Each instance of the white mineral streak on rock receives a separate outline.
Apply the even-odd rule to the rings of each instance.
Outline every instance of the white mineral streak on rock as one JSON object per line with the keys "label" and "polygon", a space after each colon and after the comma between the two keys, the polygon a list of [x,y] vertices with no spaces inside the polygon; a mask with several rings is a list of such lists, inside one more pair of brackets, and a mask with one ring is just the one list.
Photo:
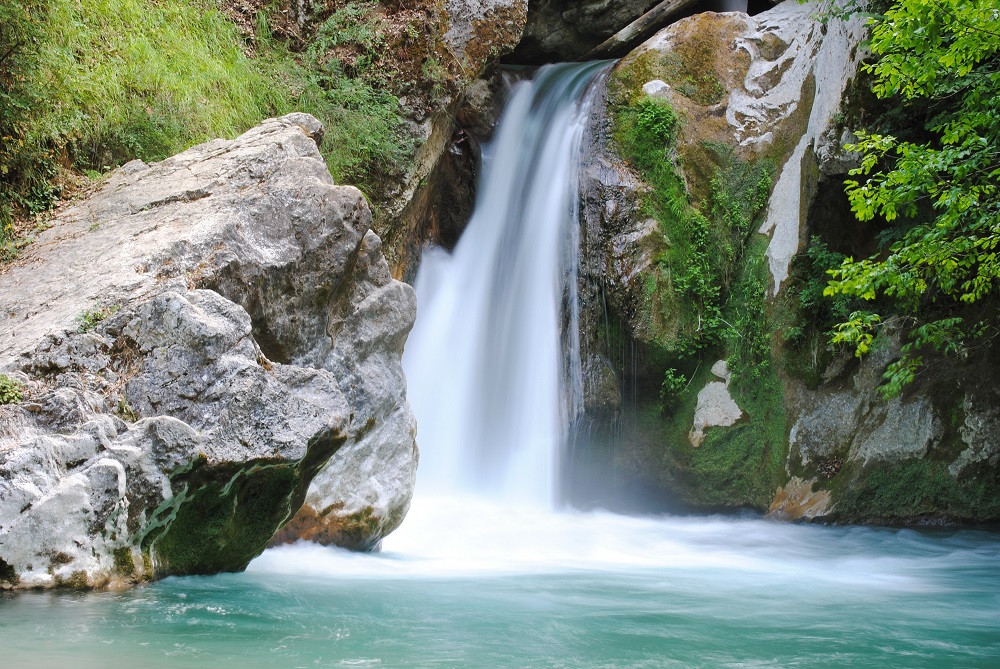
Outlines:
{"label": "white mineral streak on rock", "polygon": [[822,41],[822,26],[811,19],[810,15],[816,8],[792,0],[754,17],[746,17],[747,31],[745,36],[737,39],[736,46],[750,56],[750,64],[741,89],[732,90],[726,112],[727,123],[734,128],[735,140],[742,146],[773,142],[771,130],[797,111],[800,105],[809,105],[811,101],[802,99],[803,87],[814,68],[815,57]]}
{"label": "white mineral streak on rock", "polygon": [[704,439],[706,429],[710,427],[728,427],[735,424],[744,417],[744,413],[732,397],[728,389],[729,382],[731,375],[725,360],[720,360],[715,363],[711,369],[712,373],[723,381],[710,381],[698,394],[693,427],[689,435],[690,440],[693,446],[700,447]]}
{"label": "white mineral streak on rock", "polygon": [[671,87],[666,82],[656,79],[645,83],[642,88],[643,92],[652,97],[665,97],[667,92],[671,91]]}
{"label": "white mineral streak on rock", "polygon": [[[726,117],[736,129],[737,140],[742,144],[774,140],[765,130],[777,121],[794,113],[798,105],[811,105],[807,127],[781,171],[771,196],[765,220],[759,231],[772,237],[767,252],[772,281],[771,296],[776,295],[788,274],[789,263],[799,248],[800,234],[809,202],[803,202],[803,160],[828,129],[832,118],[839,110],[843,91],[850,78],[854,76],[864,52],[859,47],[865,32],[863,17],[856,17],[848,21],[830,20],[825,26],[809,17],[817,11],[816,4],[802,4],[788,0],[777,7],[754,17],[758,32],[742,43],[753,59],[745,86],[747,94],[732,96]],[[760,44],[775,37],[789,45],[786,51],[774,62],[760,58]],[[812,101],[800,99],[811,76],[815,89]],[[779,76],[778,83],[770,85]]]}

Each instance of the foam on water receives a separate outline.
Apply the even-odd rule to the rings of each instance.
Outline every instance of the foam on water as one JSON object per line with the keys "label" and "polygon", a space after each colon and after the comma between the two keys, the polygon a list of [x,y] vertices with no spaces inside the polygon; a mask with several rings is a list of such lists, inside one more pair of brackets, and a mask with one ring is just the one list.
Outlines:
{"label": "foam on water", "polygon": [[915,532],[873,528],[835,528],[792,525],[764,520],[721,517],[630,517],[604,512],[575,512],[541,513],[530,507],[505,507],[477,497],[423,497],[416,500],[403,526],[387,540],[380,554],[360,554],[302,543],[270,550],[251,564],[249,572],[352,579],[411,579],[424,580],[592,572],[655,579],[710,581],[713,588],[761,587],[768,582],[798,590],[807,587],[819,593],[846,589],[856,592],[875,591],[936,592],[947,588],[947,579],[939,578],[953,569],[984,564],[987,549],[1000,558],[1000,547],[983,548],[976,533],[961,533],[942,538]]}

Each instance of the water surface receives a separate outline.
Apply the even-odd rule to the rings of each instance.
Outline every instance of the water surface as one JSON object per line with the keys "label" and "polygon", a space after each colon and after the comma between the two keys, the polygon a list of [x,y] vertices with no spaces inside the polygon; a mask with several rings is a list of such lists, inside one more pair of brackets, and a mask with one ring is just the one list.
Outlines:
{"label": "water surface", "polygon": [[0,599],[0,645],[4,667],[299,667],[646,668],[996,667],[1000,665],[1000,540],[990,533],[791,526],[755,519],[631,518],[601,513],[540,514],[468,500],[457,507],[452,500],[421,499],[400,533],[387,539],[383,554],[360,555],[314,546],[293,546],[267,551],[242,574],[170,579],[124,593],[27,593]]}

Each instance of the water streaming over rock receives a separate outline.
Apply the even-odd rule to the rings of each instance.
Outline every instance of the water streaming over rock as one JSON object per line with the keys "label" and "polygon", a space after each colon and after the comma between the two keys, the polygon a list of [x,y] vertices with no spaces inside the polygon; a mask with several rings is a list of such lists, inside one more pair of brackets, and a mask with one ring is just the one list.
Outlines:
{"label": "water streaming over rock", "polygon": [[[473,217],[453,253],[434,248],[426,250],[416,281],[419,315],[403,356],[410,401],[417,416],[422,455],[417,494],[474,491],[499,499],[550,507],[555,497],[556,461],[566,422],[579,408],[580,392],[575,302],[579,152],[588,109],[586,93],[589,83],[606,63],[547,65],[532,79],[516,83],[494,139],[484,156],[484,172]],[[563,349],[560,332],[576,365],[570,364],[570,388],[562,388]],[[562,327],[564,291],[568,318]]]}

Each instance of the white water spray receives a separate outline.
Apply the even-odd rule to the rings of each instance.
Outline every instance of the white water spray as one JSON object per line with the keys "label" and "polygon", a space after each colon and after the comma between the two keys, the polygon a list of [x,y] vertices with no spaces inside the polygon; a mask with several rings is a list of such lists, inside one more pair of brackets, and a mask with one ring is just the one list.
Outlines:
{"label": "white water spray", "polygon": [[543,68],[533,80],[516,83],[487,156],[474,214],[452,255],[436,248],[426,250],[415,283],[419,308],[417,322],[407,342],[403,363],[408,379],[408,397],[417,417],[421,452],[417,496],[472,492],[499,501],[550,508],[555,500],[556,461],[570,407],[560,405],[562,356],[560,330],[563,288],[575,281],[576,224],[580,143],[587,117],[586,88],[603,63],[555,65]]}

